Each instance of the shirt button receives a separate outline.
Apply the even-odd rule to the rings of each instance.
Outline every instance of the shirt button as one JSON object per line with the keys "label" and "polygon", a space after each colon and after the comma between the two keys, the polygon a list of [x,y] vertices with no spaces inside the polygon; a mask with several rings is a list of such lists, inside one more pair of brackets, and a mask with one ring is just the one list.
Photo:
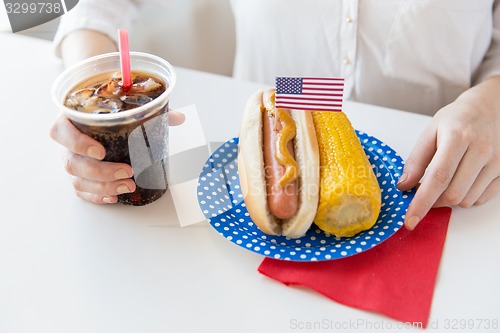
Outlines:
{"label": "shirt button", "polygon": [[346,19],[347,24],[348,23],[352,23],[353,22],[353,18],[350,16],[349,15]]}
{"label": "shirt button", "polygon": [[344,66],[345,65],[349,65],[351,63],[350,58],[346,56],[343,61]]}

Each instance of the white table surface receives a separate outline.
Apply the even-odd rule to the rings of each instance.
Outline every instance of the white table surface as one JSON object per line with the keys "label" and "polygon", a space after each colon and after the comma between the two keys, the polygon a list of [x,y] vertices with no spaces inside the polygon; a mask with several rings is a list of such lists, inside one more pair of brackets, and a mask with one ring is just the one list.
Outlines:
{"label": "white table surface", "polygon": [[[50,86],[62,68],[61,63],[54,57],[49,43],[9,33],[0,33],[0,116],[2,128],[0,132],[1,171],[0,208],[0,333],[111,332],[284,332],[307,331],[297,327],[308,323],[330,321],[353,331],[352,322],[364,323],[384,331],[397,330],[398,322],[380,315],[347,307],[307,289],[287,287],[258,273],[257,269],[263,258],[225,240],[206,223],[180,228],[168,193],[158,201],[145,207],[130,207],[119,205],[101,206],[84,202],[75,196],[60,159],[60,147],[47,135],[57,112],[50,98]],[[500,197],[484,205],[465,210],[455,207],[451,220],[436,286],[428,331],[446,331],[446,321],[455,319],[476,320],[500,320]],[[178,84],[172,96],[171,106],[175,108],[191,104],[196,104],[208,141],[224,141],[237,135],[242,110],[248,96],[262,86],[215,75],[178,68]],[[406,158],[430,117],[350,102],[345,102],[345,110],[355,127],[381,139]],[[499,331],[478,329],[473,331]]]}

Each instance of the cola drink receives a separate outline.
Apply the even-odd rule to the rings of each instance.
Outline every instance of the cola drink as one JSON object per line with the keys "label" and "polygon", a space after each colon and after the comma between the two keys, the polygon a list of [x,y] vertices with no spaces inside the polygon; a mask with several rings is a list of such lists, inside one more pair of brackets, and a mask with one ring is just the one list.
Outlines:
{"label": "cola drink", "polygon": [[146,205],[158,199],[167,191],[168,184],[168,106],[170,93],[175,83],[175,73],[171,65],[162,59],[151,55],[131,52],[132,86],[125,90],[122,84],[118,54],[114,53],[92,58],[64,72],[55,82],[53,88],[53,96],[74,125],[82,132],[102,143],[106,150],[105,161],[129,163],[134,171],[134,179],[137,189],[132,193],[118,195],[118,202],[130,205]]}
{"label": "cola drink", "polygon": [[132,86],[125,89],[122,84],[121,72],[114,73],[104,73],[88,79],[74,87],[68,94],[65,101],[65,106],[81,112],[96,114],[104,114],[115,113],[132,109],[147,104],[162,94],[166,89],[166,84],[158,78],[146,73],[140,72],[131,72]]}

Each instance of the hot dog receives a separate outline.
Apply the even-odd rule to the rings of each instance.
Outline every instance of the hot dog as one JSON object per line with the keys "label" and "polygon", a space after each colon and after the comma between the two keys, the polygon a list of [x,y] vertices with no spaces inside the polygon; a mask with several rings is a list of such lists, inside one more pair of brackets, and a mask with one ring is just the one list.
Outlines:
{"label": "hot dog", "polygon": [[380,212],[381,192],[375,175],[351,124],[343,112],[325,112],[276,109],[274,102],[274,88],[264,91],[259,91],[252,95],[247,102],[240,131],[238,165],[241,187],[246,207],[253,221],[264,233],[295,238],[303,236],[314,222],[320,229],[339,237],[349,237],[372,227],[375,223]]}
{"label": "hot dog", "polygon": [[[310,227],[315,216],[318,203],[319,161],[318,147],[313,124],[310,112],[277,110],[274,106],[274,90],[258,91],[249,98],[245,108],[240,135],[238,165],[241,187],[247,209],[254,223],[265,233],[275,235],[282,235],[294,238],[302,237]],[[286,147],[291,157],[291,165],[281,165],[276,157],[279,153],[287,154],[279,148],[278,140],[285,135],[283,125],[288,125],[291,118],[294,129],[287,128],[293,135],[290,141],[286,142]],[[278,114],[287,119],[279,119]],[[287,178],[280,182],[285,174]]]}

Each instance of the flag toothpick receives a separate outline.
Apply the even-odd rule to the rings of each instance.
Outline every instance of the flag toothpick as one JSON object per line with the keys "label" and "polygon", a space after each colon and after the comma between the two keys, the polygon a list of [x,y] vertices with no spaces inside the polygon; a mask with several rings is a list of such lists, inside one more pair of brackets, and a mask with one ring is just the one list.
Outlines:
{"label": "flag toothpick", "polygon": [[276,108],[282,108],[300,110],[329,111],[342,111],[343,94],[344,78],[303,77],[276,77]]}

